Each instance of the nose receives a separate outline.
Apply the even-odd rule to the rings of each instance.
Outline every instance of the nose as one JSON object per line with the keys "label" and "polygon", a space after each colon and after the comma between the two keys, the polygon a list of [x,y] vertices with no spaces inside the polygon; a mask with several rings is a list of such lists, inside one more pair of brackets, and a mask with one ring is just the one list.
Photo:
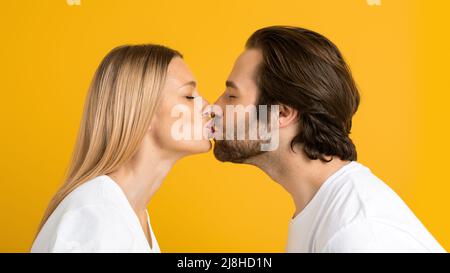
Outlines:
{"label": "nose", "polygon": [[221,95],[220,95],[214,103],[214,105],[218,106],[218,107],[222,108],[223,111],[225,107],[224,98],[223,100],[224,94],[223,94]]}
{"label": "nose", "polygon": [[221,97],[218,97],[216,101],[214,103],[215,105],[219,105]]}
{"label": "nose", "polygon": [[203,108],[204,108],[210,105],[210,104],[203,96],[202,99],[202,104]]}

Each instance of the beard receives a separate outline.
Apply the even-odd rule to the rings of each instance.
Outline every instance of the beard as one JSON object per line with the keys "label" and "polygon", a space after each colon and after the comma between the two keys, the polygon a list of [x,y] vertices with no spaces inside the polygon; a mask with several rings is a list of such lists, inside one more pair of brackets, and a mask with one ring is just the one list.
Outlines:
{"label": "beard", "polygon": [[[227,139],[226,137],[222,140],[214,139],[214,154],[217,160],[222,162],[243,163],[249,163],[249,159],[251,159],[268,152],[262,149],[262,145],[268,142],[271,138],[271,134],[266,135],[265,140],[262,139],[254,140],[247,139],[243,140],[237,140],[237,132],[235,132],[233,139]],[[267,132],[270,128],[270,124],[266,122],[253,121],[258,123],[256,128],[250,127],[257,131],[257,128],[264,127],[263,131]],[[250,133],[246,132],[245,136],[248,136]],[[226,131],[222,134],[226,136]],[[250,126],[246,126],[247,128]]]}
{"label": "beard", "polygon": [[253,157],[257,156],[266,152],[261,150],[261,145],[262,141],[258,140],[215,140],[214,150],[214,154],[217,160],[224,162],[241,163],[245,163],[249,159]]}

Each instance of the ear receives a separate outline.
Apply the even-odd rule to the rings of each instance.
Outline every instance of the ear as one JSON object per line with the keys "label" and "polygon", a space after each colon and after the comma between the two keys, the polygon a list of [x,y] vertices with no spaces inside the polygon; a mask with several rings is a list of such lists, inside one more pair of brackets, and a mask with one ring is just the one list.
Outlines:
{"label": "ear", "polygon": [[282,105],[279,105],[279,128],[287,127],[297,122],[299,116],[299,112],[295,109],[289,106],[284,105],[280,104]]}

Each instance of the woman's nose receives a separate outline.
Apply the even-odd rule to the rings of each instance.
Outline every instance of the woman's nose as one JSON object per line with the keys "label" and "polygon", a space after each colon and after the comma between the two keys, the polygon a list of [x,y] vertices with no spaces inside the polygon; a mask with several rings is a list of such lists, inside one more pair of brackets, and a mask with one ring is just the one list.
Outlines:
{"label": "woman's nose", "polygon": [[202,107],[203,111],[202,109],[203,116],[208,117],[210,117],[211,113],[212,105],[210,105],[210,104],[207,100],[202,97]]}
{"label": "woman's nose", "polygon": [[203,96],[202,99],[203,106],[205,109],[205,107],[210,105],[210,104]]}

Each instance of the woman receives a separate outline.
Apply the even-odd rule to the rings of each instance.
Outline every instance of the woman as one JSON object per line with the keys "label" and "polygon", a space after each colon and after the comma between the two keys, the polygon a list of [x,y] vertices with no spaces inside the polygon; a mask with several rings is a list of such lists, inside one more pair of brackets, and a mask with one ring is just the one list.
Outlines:
{"label": "woman", "polygon": [[[152,197],[175,162],[186,155],[206,152],[212,147],[207,137],[199,140],[175,140],[171,135],[171,125],[174,121],[170,111],[176,106],[182,105],[194,112],[194,99],[199,96],[196,87],[194,77],[178,52],[163,46],[153,45],[136,45],[118,47],[110,52],[101,63],[94,76],[86,102],[81,126],[66,180],[49,204],[32,247],[31,252],[161,252],[152,229],[146,207]],[[202,99],[202,108],[196,111],[205,111],[207,103]],[[198,126],[205,126],[206,118],[204,114],[202,121]],[[188,118],[183,125],[193,127]]]}

